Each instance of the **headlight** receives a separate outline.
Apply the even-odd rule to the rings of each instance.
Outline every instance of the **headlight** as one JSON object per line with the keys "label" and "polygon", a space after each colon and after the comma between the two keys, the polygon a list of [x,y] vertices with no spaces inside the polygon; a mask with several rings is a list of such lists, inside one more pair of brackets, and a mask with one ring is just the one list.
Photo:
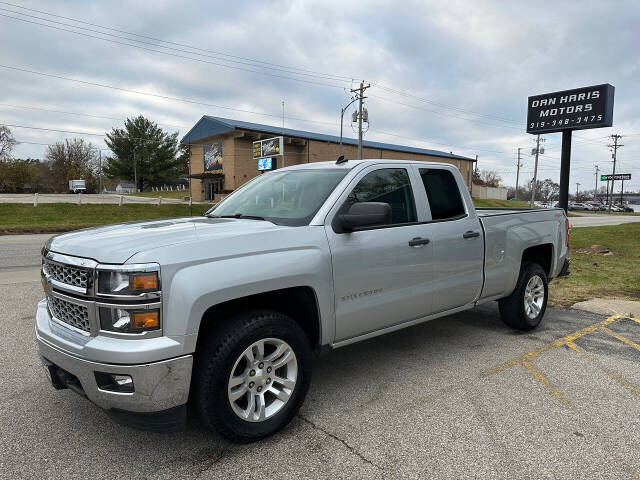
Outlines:
{"label": "headlight", "polygon": [[160,292],[160,279],[157,265],[144,265],[142,266],[125,266],[111,268],[99,267],[98,274],[98,294],[112,295],[135,296],[145,293],[156,292]]}
{"label": "headlight", "polygon": [[160,309],[142,309],[134,307],[118,308],[99,307],[100,321],[100,326],[102,330],[123,333],[139,333],[151,330],[158,330],[160,327]]}

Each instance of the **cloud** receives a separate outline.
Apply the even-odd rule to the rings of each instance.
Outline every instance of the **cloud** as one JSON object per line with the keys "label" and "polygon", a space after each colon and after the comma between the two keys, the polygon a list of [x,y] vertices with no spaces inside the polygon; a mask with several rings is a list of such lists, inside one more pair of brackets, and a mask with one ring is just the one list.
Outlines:
{"label": "cloud", "polygon": [[[137,45],[164,52],[158,53],[117,43],[131,41],[83,30],[83,34],[107,37],[112,43],[0,16],[1,63],[94,82],[274,115],[270,117],[145,96],[1,69],[0,104],[37,107],[120,119],[141,113],[162,124],[165,129],[183,134],[205,113],[280,126],[281,101],[285,100],[285,115],[307,121],[285,119],[287,127],[331,133],[339,132],[339,110],[348,100],[348,90],[362,78],[372,83],[367,103],[372,125],[365,138],[437,149],[479,157],[479,167],[499,170],[507,184],[515,184],[516,149],[521,146],[524,157],[521,181],[531,178],[533,137],[525,133],[526,99],[529,95],[607,82],[616,86],[615,128],[577,132],[574,136],[571,183],[592,184],[595,163],[605,172],[612,166],[605,136],[615,132],[627,135],[620,156],[622,169],[634,175],[630,188],[640,189],[640,169],[632,160],[640,154],[639,87],[640,59],[638,55],[640,11],[637,1],[619,1],[614,10],[607,2],[420,1],[396,2],[292,1],[249,1],[242,4],[196,1],[187,4],[164,1],[66,2],[59,4],[31,0],[23,6],[168,41],[195,46],[199,51],[176,45]],[[70,115],[0,105],[1,123],[103,133],[122,124],[118,120]],[[560,134],[547,135],[547,155],[540,161],[540,176],[559,179]],[[71,135],[15,128],[16,139],[47,144]],[[45,146],[22,144],[16,149],[19,156],[43,157]],[[22,10],[28,14],[71,25],[70,20]],[[68,29],[72,27],[22,16],[26,20]],[[101,32],[135,38],[109,29]],[[262,69],[249,59],[263,60]],[[21,16],[1,9],[1,15]],[[381,85],[410,95],[390,92]],[[312,72],[325,72],[325,77],[315,76]],[[101,145],[99,137],[87,138]],[[295,76],[300,82],[280,77]],[[258,69],[266,75],[245,71]],[[296,69],[296,76],[284,70]],[[19,10],[2,4],[3,9]],[[152,44],[156,41],[137,37]]]}

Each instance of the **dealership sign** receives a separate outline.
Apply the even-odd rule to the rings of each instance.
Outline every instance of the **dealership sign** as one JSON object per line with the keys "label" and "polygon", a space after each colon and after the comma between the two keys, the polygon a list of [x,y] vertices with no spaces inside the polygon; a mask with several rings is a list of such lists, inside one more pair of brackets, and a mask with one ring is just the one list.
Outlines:
{"label": "dealership sign", "polygon": [[276,137],[253,142],[253,158],[256,159],[266,157],[270,157],[283,155],[283,136]]}
{"label": "dealership sign", "polygon": [[558,132],[565,130],[573,130],[606,127],[611,127],[613,122],[614,88],[610,83],[593,86],[532,96],[528,98],[527,133],[536,134]]}
{"label": "dealership sign", "polygon": [[622,180],[622,181],[627,180],[631,180],[631,174],[619,174],[611,175],[613,174],[609,174],[605,175],[601,175],[600,178],[601,181]]}

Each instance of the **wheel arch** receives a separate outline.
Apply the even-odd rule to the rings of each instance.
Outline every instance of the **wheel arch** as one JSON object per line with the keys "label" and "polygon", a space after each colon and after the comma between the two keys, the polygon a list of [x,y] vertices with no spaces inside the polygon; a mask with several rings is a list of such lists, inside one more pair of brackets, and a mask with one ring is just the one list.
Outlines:
{"label": "wheel arch", "polygon": [[548,279],[550,279],[552,274],[554,249],[553,244],[548,243],[532,246],[525,249],[522,254],[522,264],[526,261],[536,263],[542,267],[546,274]]}
{"label": "wheel arch", "polygon": [[197,352],[201,343],[208,335],[224,319],[235,313],[248,310],[263,309],[275,311],[291,318],[302,327],[312,348],[319,348],[322,336],[321,314],[317,296],[315,290],[309,286],[296,286],[257,293],[232,299],[210,306],[202,316],[198,330],[196,348]]}

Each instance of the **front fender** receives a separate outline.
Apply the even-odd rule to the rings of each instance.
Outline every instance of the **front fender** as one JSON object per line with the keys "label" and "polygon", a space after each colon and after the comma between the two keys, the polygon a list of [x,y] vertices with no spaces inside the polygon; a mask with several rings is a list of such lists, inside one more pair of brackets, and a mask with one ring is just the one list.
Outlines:
{"label": "front fender", "polygon": [[[311,287],[315,292],[319,309],[321,344],[333,342],[335,328],[330,259],[328,253],[316,247],[306,247],[297,249],[280,250],[213,260],[184,267],[174,273],[166,302],[165,318],[171,319],[168,323],[169,334],[187,335],[196,337],[204,314],[211,307],[227,301],[280,289],[303,286]],[[179,318],[185,319],[179,322],[172,321]],[[181,331],[170,332],[174,329]]]}

